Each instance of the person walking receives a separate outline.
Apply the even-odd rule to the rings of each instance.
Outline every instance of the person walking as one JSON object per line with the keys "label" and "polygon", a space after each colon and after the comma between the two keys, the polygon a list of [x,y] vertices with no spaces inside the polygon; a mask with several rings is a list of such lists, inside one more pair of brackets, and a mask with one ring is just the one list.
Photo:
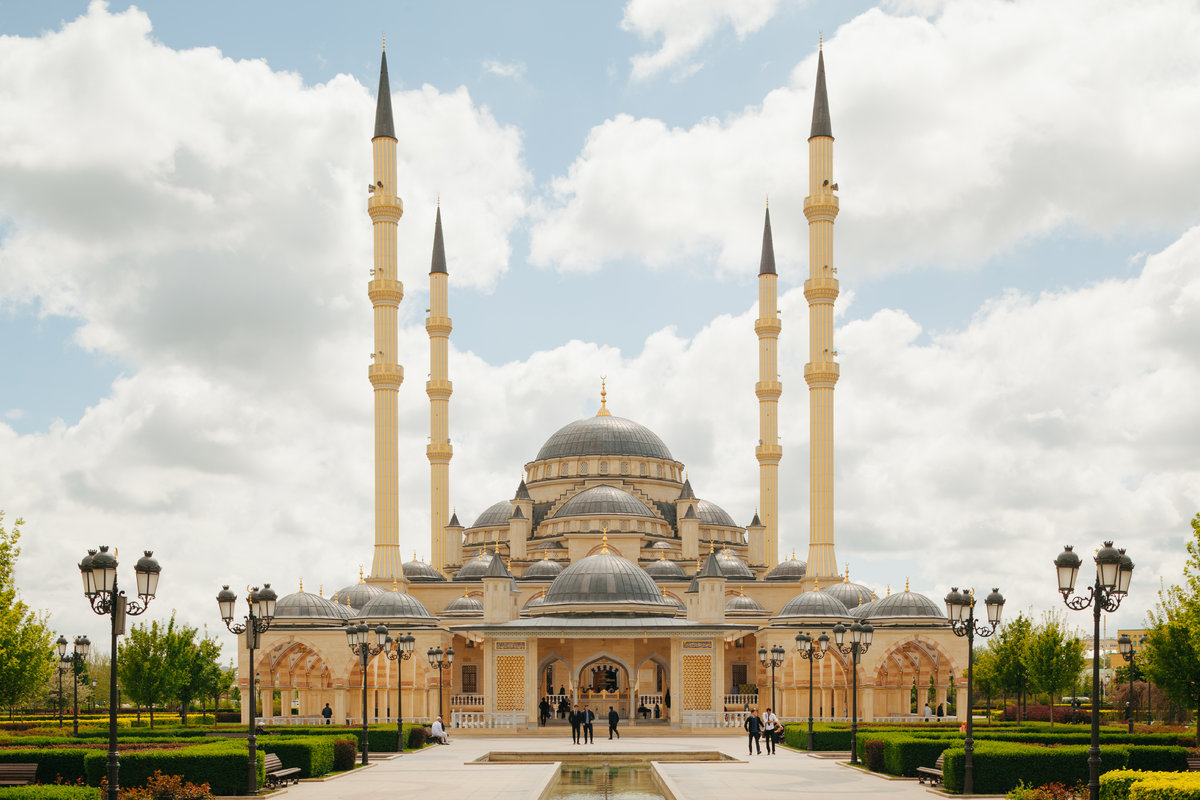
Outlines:
{"label": "person walking", "polygon": [[573,743],[580,744],[581,729],[582,723],[583,713],[579,708],[577,703],[574,707],[568,714],[568,718],[571,728]]}
{"label": "person walking", "polygon": [[777,716],[773,712],[771,708],[767,708],[765,712],[762,716],[762,735],[765,742],[768,754],[775,754],[775,749],[776,739],[779,732],[779,721]]}
{"label": "person walking", "polygon": [[539,726],[545,726],[551,714],[551,707],[548,698],[543,698],[539,705]]}
{"label": "person walking", "polygon": [[610,705],[610,709],[608,715],[609,735],[609,739],[612,740],[615,734],[618,740],[620,736],[618,729],[619,718],[619,713],[615,711],[614,707]]}
{"label": "person walking", "polygon": [[752,708],[744,724],[744,728],[748,734],[748,748],[749,754],[761,754],[761,735],[763,722],[758,713],[756,708]]}
{"label": "person walking", "polygon": [[594,743],[594,727],[595,713],[591,710],[589,705],[585,704],[582,714],[582,722],[584,743]]}
{"label": "person walking", "polygon": [[324,719],[324,725],[330,725],[333,711],[327,702],[321,712]]}

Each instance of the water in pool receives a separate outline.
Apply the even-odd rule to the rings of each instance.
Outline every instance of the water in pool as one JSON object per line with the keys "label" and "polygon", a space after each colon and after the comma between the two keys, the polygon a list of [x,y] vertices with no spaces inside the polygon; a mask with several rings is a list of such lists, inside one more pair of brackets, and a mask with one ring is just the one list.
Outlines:
{"label": "water in pool", "polygon": [[656,783],[651,773],[651,766],[646,763],[564,763],[561,769],[559,782],[550,793],[549,800],[665,800]]}

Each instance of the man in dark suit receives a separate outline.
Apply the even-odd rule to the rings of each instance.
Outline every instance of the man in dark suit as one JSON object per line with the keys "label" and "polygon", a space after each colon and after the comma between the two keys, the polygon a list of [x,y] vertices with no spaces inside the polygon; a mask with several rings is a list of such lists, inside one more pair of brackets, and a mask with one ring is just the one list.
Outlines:
{"label": "man in dark suit", "polygon": [[583,730],[584,743],[594,743],[594,727],[595,713],[591,710],[589,706],[585,704],[583,711],[581,713],[581,718]]}
{"label": "man in dark suit", "polygon": [[617,740],[620,736],[618,729],[617,730],[620,717],[618,711],[617,713],[612,705],[608,713],[609,739],[613,739],[615,733]]}
{"label": "man in dark suit", "polygon": [[580,743],[581,728],[584,714],[579,708],[577,703],[568,714],[568,718],[571,728],[573,743],[578,744]]}

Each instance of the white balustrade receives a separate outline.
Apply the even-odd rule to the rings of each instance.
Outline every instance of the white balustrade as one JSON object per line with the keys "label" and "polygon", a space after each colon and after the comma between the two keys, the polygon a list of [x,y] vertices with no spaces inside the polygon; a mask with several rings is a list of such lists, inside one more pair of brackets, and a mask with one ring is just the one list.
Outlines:
{"label": "white balustrade", "polygon": [[728,694],[724,696],[724,704],[727,706],[746,706],[755,707],[758,703],[758,694]]}
{"label": "white balustrade", "polygon": [[457,694],[450,697],[450,704],[453,708],[455,706],[462,707],[483,707],[485,704],[485,697],[481,694]]}

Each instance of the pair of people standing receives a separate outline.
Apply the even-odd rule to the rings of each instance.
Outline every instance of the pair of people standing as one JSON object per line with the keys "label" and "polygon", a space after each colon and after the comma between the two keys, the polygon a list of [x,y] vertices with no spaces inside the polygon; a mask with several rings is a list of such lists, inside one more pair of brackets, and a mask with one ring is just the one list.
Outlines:
{"label": "pair of people standing", "polygon": [[774,754],[776,743],[783,731],[778,718],[768,707],[763,715],[759,715],[756,708],[750,710],[743,727],[748,732],[748,753],[753,754],[762,754],[761,741],[765,740],[768,754]]}
{"label": "pair of people standing", "polygon": [[576,703],[568,718],[571,726],[573,742],[579,745],[581,736],[584,743],[594,743],[594,726],[595,714],[587,704],[581,711]]}

